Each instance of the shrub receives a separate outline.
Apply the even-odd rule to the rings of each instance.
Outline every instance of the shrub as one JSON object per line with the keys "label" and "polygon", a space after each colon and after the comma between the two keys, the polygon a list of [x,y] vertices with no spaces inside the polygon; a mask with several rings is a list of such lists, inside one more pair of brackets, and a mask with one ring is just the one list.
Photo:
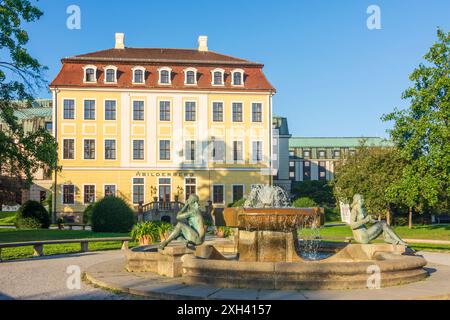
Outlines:
{"label": "shrub", "polygon": [[50,224],[50,218],[49,214],[42,204],[36,201],[28,200],[20,207],[17,213],[15,223],[16,227],[20,229],[45,229],[49,228]]}
{"label": "shrub", "polygon": [[336,208],[333,208],[325,207],[325,221],[330,222],[341,222],[341,217],[339,209],[335,207]]}
{"label": "shrub", "polygon": [[94,203],[92,203],[88,205],[83,212],[82,221],[82,223],[90,225],[92,225],[92,217],[93,213]]}
{"label": "shrub", "polygon": [[95,232],[129,232],[131,229],[135,221],[135,217],[134,212],[124,200],[118,197],[109,196],[100,200],[93,205],[92,214],[92,230]]}
{"label": "shrub", "polygon": [[318,206],[317,203],[313,200],[307,197],[303,197],[296,199],[293,203],[293,207],[301,208],[316,207]]}

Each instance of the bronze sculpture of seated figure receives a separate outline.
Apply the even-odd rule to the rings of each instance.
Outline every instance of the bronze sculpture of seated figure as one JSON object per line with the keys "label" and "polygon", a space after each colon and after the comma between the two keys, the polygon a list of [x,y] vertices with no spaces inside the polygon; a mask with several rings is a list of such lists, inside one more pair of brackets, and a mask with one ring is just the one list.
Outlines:
{"label": "bronze sculpture of seated figure", "polygon": [[205,236],[205,230],[203,218],[199,206],[199,199],[197,195],[191,194],[186,202],[184,206],[177,214],[176,218],[178,222],[177,223],[174,229],[167,239],[160,244],[160,249],[164,249],[172,240],[179,239],[185,241],[186,246],[193,245],[200,245],[204,242]]}
{"label": "bronze sculpture of seated figure", "polygon": [[[353,202],[351,205],[350,226],[352,230],[354,239],[359,243],[366,244],[375,239],[381,234],[383,234],[384,240],[387,243],[398,245],[398,244],[408,246],[394,231],[385,221],[379,221],[374,219],[369,215],[366,214],[363,197],[359,194],[355,194],[353,198]],[[373,225],[368,228],[364,225],[367,223],[373,223]]]}

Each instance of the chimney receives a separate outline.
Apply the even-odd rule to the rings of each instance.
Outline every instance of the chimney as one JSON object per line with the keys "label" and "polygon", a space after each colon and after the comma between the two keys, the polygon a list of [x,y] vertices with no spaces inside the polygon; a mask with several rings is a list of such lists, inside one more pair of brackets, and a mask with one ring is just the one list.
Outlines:
{"label": "chimney", "polygon": [[115,33],[115,49],[124,49],[124,33]]}
{"label": "chimney", "polygon": [[208,37],[206,36],[202,35],[198,37],[198,51],[207,52],[208,50],[207,43]]}

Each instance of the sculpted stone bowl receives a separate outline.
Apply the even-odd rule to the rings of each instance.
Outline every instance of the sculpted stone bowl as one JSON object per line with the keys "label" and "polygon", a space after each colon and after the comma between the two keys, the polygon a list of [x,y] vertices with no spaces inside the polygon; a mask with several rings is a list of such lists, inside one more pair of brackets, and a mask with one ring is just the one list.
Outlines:
{"label": "sculpted stone bowl", "polygon": [[224,217],[227,225],[237,227],[242,230],[251,231],[261,231],[265,230],[270,231],[281,231],[286,232],[293,231],[301,227],[308,227],[315,223],[318,227],[320,224],[320,212],[319,208],[224,208]]}

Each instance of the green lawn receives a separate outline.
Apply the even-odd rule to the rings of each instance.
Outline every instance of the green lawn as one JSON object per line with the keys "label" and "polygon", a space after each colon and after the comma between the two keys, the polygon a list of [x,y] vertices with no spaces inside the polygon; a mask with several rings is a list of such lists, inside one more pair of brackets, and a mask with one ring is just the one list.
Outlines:
{"label": "green lawn", "polygon": [[[406,226],[393,227],[395,231],[401,238],[412,239],[426,239],[450,241],[450,225],[417,225],[410,229]],[[324,237],[331,237],[340,238],[351,237],[352,235],[351,229],[347,226],[325,226],[320,229],[320,235]],[[433,244],[411,243],[411,247],[416,250],[450,251],[450,245]],[[310,229],[306,229],[301,232],[307,236],[311,234]],[[381,237],[374,242],[382,242]]]}
{"label": "green lawn", "polygon": [[[127,233],[97,233],[89,231],[73,230],[24,230],[0,229],[0,243],[25,241],[42,240],[75,239],[113,237],[126,237],[130,235]],[[6,248],[2,249],[2,259],[7,260],[32,257],[33,250],[33,246],[25,246],[27,247]],[[76,243],[72,244],[66,244],[44,245],[44,254],[48,255],[78,252],[80,251],[80,244]],[[121,242],[113,242],[95,242],[89,244],[89,250],[93,251],[119,249],[121,248]],[[130,242],[130,248],[137,244],[133,242]]]}
{"label": "green lawn", "polygon": [[16,212],[14,211],[12,212],[0,212],[0,225],[14,225],[15,215],[16,217]]}

